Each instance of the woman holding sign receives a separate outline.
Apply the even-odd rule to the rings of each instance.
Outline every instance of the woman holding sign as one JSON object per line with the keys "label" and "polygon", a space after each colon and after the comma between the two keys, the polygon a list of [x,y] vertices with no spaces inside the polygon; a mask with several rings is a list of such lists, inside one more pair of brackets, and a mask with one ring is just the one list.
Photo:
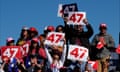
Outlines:
{"label": "woman holding sign", "polygon": [[66,50],[66,46],[64,49],[61,57],[56,53],[53,54],[53,58],[49,52],[47,46],[45,49],[48,59],[49,64],[50,62],[50,68],[52,72],[60,72],[60,69],[63,68],[64,60],[65,62]]}

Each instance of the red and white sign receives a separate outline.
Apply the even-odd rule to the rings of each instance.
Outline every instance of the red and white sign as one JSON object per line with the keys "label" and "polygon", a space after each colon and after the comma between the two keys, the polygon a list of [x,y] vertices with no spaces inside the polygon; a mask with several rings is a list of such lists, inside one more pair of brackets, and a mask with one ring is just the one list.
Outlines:
{"label": "red and white sign", "polygon": [[68,57],[67,58],[71,60],[76,60],[83,61],[87,61],[88,59],[88,49],[84,47],[75,45],[69,45],[68,53]]}
{"label": "red and white sign", "polygon": [[16,57],[14,58],[21,58],[22,56],[21,47],[19,46],[2,46],[1,49],[1,53],[2,59],[6,58],[10,58],[9,59]]}
{"label": "red and white sign", "polygon": [[104,37],[100,37],[99,40],[98,44],[97,44],[96,48],[100,49],[104,47],[103,41],[104,43],[104,40],[105,42]]}
{"label": "red and white sign", "polygon": [[120,45],[118,45],[118,47],[116,49],[116,53],[120,54]]}
{"label": "red and white sign", "polygon": [[30,44],[28,43],[26,43],[22,45],[22,55],[26,56],[28,54],[29,50],[29,48]]}
{"label": "red and white sign", "polygon": [[47,37],[44,43],[44,44],[48,45],[52,45],[63,46],[64,42],[64,38],[65,34],[63,33],[55,32],[51,32],[49,33],[48,33]]}
{"label": "red and white sign", "polygon": [[86,17],[86,13],[84,12],[69,12],[68,20],[67,24],[72,24],[76,25],[74,24],[81,25],[86,25],[83,23],[83,19],[87,18]]}
{"label": "red and white sign", "polygon": [[97,70],[98,66],[98,62],[96,61],[88,61],[88,62],[92,67],[94,70]]}
{"label": "red and white sign", "polygon": [[103,48],[104,44],[103,46],[102,42],[98,42],[97,46],[95,47],[98,49],[99,49]]}
{"label": "red and white sign", "polygon": [[63,15],[63,13],[62,4],[59,4],[58,9],[58,17],[62,17]]}

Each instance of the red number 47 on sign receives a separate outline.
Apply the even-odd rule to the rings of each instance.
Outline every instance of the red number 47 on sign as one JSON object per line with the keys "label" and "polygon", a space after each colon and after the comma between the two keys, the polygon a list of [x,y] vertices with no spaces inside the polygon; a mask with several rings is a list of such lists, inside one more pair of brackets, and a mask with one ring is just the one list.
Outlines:
{"label": "red number 47 on sign", "polygon": [[69,12],[68,20],[67,24],[84,24],[82,23],[83,19],[87,18],[86,17],[86,13],[84,12]]}
{"label": "red number 47 on sign", "polygon": [[[77,57],[82,58],[83,58],[85,54],[87,51],[83,49],[76,48],[74,49],[69,53],[72,55],[77,58]],[[79,52],[80,49],[80,54]]]}
{"label": "red number 47 on sign", "polygon": [[70,45],[68,52],[68,59],[74,60],[87,61],[88,55],[88,49],[87,48],[75,45]]}
{"label": "red number 47 on sign", "polygon": [[64,42],[63,40],[65,35],[64,33],[53,32],[49,32],[51,33],[48,33],[47,37],[44,43],[44,44],[49,45],[54,45],[63,46]]}

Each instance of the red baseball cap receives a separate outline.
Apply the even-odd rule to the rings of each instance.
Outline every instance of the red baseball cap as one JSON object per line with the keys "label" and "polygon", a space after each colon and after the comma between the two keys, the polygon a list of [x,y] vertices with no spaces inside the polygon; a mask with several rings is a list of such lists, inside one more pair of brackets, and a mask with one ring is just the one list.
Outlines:
{"label": "red baseball cap", "polygon": [[101,23],[103,24],[100,24],[99,29],[107,29],[107,25],[105,23]]}
{"label": "red baseball cap", "polygon": [[29,30],[33,32],[38,32],[36,28],[32,27],[31,26]]}
{"label": "red baseball cap", "polygon": [[54,31],[55,30],[54,26],[48,26],[47,29],[49,31]]}
{"label": "red baseball cap", "polygon": [[39,40],[36,36],[36,38],[33,38],[32,41],[37,42],[39,42]]}

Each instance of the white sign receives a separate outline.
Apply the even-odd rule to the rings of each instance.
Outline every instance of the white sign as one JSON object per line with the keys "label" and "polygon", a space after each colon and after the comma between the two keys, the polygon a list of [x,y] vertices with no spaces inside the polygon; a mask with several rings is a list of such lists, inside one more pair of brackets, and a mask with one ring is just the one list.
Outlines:
{"label": "white sign", "polygon": [[69,45],[68,53],[68,57],[67,58],[71,60],[76,60],[83,61],[87,61],[88,57],[88,49],[84,47],[76,45]]}
{"label": "white sign", "polygon": [[86,12],[69,12],[68,20],[67,24],[72,24],[76,25],[74,24],[80,25],[84,25],[83,20],[84,19],[86,18]]}
{"label": "white sign", "polygon": [[63,16],[63,13],[62,4],[59,4],[58,9],[58,15],[56,16],[61,17]]}
{"label": "white sign", "polygon": [[52,45],[63,46],[64,42],[64,38],[65,34],[63,33],[55,32],[52,32],[48,33],[47,37],[44,43],[46,45]]}

